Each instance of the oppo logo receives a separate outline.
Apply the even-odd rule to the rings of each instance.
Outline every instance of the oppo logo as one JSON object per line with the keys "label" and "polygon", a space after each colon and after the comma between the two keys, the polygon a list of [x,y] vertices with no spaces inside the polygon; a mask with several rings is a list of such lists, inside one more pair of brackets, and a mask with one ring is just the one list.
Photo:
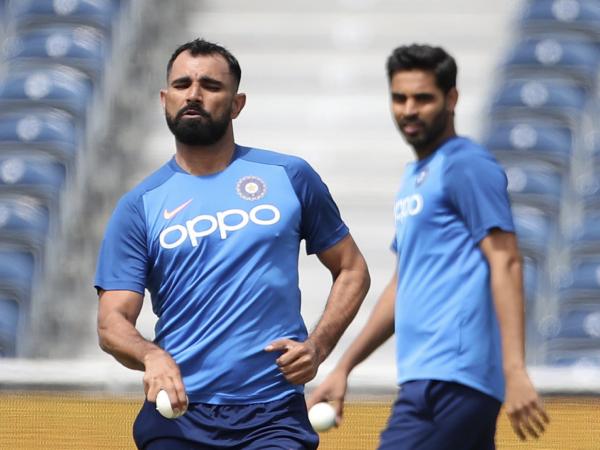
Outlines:
{"label": "oppo logo", "polygon": [[161,232],[159,237],[161,247],[168,249],[172,249],[181,245],[188,240],[194,248],[198,245],[199,239],[217,232],[223,240],[227,238],[230,232],[236,231],[245,227],[251,222],[258,225],[266,226],[276,224],[280,219],[281,215],[279,210],[274,205],[266,204],[261,205],[257,205],[248,212],[241,209],[231,209],[216,213],[214,216],[206,214],[199,215],[185,222],[185,225],[174,225],[166,228]]}
{"label": "oppo logo", "polygon": [[419,194],[415,194],[410,196],[400,199],[395,203],[394,212],[396,220],[400,222],[400,223],[404,222],[405,218],[419,214],[423,208],[423,197]]}

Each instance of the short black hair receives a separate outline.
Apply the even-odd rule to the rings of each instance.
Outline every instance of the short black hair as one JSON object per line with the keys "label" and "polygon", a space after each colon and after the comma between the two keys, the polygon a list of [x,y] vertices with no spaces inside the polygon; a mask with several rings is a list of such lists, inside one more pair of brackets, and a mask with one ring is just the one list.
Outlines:
{"label": "short black hair", "polygon": [[241,69],[238,61],[227,49],[220,45],[199,38],[192,41],[182,44],[174,51],[169,60],[167,66],[167,79],[168,79],[174,62],[178,55],[185,51],[189,51],[192,56],[203,55],[212,55],[217,54],[222,56],[227,62],[230,71],[236,81],[236,87],[239,86],[241,79]]}
{"label": "short black hair", "polygon": [[387,61],[387,70],[389,82],[391,81],[395,73],[402,71],[419,70],[430,71],[434,73],[437,85],[444,93],[448,93],[452,88],[456,87],[457,67],[455,60],[442,47],[435,47],[428,45],[413,44],[406,46],[400,46],[393,50]]}

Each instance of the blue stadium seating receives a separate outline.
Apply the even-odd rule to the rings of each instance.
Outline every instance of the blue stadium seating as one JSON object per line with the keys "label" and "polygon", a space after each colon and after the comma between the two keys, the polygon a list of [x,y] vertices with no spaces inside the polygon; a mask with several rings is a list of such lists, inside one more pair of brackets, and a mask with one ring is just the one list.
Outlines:
{"label": "blue stadium seating", "polygon": [[523,272],[524,290],[525,295],[526,303],[533,305],[537,291],[539,282],[539,269],[535,261],[531,258],[524,256]]}
{"label": "blue stadium seating", "polygon": [[87,114],[87,109],[92,97],[92,88],[90,80],[82,72],[67,66],[56,65],[51,67],[43,67],[33,70],[25,68],[10,68],[4,78],[0,83],[0,105],[2,109],[30,108],[34,106],[49,106],[65,110],[85,123],[85,118]]}
{"label": "blue stadium seating", "polygon": [[43,153],[53,156],[67,166],[73,165],[82,142],[82,132],[72,116],[58,109],[48,108],[31,108],[0,113],[0,155],[17,155]]}
{"label": "blue stadium seating", "polygon": [[551,121],[536,120],[535,118],[525,118],[521,119],[493,121],[484,139],[486,147],[491,150],[501,162],[506,162],[522,160],[538,160],[550,162],[566,170],[570,164],[573,151],[573,135],[571,129],[567,126],[561,125]]}
{"label": "blue stadium seating", "polygon": [[10,0],[7,6],[7,18],[13,27],[23,29],[53,23],[73,23],[89,25],[100,27],[110,33],[119,11],[119,2],[111,0]]}
{"label": "blue stadium seating", "polygon": [[564,341],[559,341],[556,349],[553,342],[550,343],[546,358],[546,364],[551,366],[562,367],[573,367],[577,366],[586,367],[600,367],[600,350],[595,346],[591,348],[575,348],[565,349]]}
{"label": "blue stadium seating", "polygon": [[548,353],[548,363],[554,365],[597,365],[600,361],[600,314],[600,300],[595,304],[569,305],[562,309],[556,333],[547,341]]}
{"label": "blue stadium seating", "polygon": [[33,252],[42,256],[43,251],[49,231],[49,212],[39,201],[34,198],[25,196],[9,195],[0,195],[0,240],[7,242],[18,243],[30,248]]}
{"label": "blue stadium seating", "polygon": [[549,34],[546,36],[526,37],[512,47],[512,50],[504,65],[504,70],[511,77],[528,74],[532,76],[539,75],[546,77],[552,74],[559,77],[572,78],[587,85],[591,89],[595,86],[600,60],[600,55],[597,42],[586,38],[562,37],[558,35]]}
{"label": "blue stadium seating", "polygon": [[585,211],[587,211],[587,214],[592,214],[596,212],[600,211],[600,172],[595,171],[595,177],[594,182],[587,186],[584,191],[580,195]]}
{"label": "blue stadium seating", "polygon": [[562,275],[560,282],[559,293],[560,301],[563,305],[594,301],[600,302],[600,255],[596,254],[585,257],[584,255],[574,256],[568,271]]}
{"label": "blue stadium seating", "polygon": [[557,32],[564,31],[580,31],[589,33],[592,36],[600,36],[600,4],[595,0],[533,0],[528,2],[527,7],[525,8],[520,20],[519,27],[523,30],[530,32],[540,31],[545,32],[552,30]]}
{"label": "blue stadium seating", "polygon": [[556,233],[556,223],[553,216],[545,210],[527,205],[518,205],[513,205],[514,224],[520,247],[524,254],[530,255],[537,261],[542,261],[547,253]]}
{"label": "blue stadium seating", "polygon": [[[2,244],[0,248],[0,298],[2,302],[0,313],[0,335],[0,345],[6,346],[6,352],[14,352],[18,345],[17,339],[19,338],[18,327],[25,329],[29,323],[29,315],[31,308],[32,291],[38,277],[39,267],[36,267],[34,254],[10,244],[6,245]],[[15,301],[18,307],[16,312],[13,304],[9,301]]]}
{"label": "blue stadium seating", "polygon": [[503,160],[502,164],[506,172],[508,180],[508,189],[513,203],[526,204],[543,208],[557,214],[559,210],[562,192],[563,179],[563,175],[555,166],[539,161],[523,159],[514,159],[512,160]]}
{"label": "blue stadium seating", "polygon": [[584,209],[582,223],[574,230],[570,239],[570,246],[572,251],[576,254],[582,254],[591,253],[600,254],[600,210],[598,200],[596,197],[594,205],[595,206]]}
{"label": "blue stadium seating", "polygon": [[24,307],[28,309],[32,291],[32,287],[37,279],[39,267],[35,266],[35,255],[25,249],[10,245],[0,245],[0,291],[5,292],[12,292]]}
{"label": "blue stadium seating", "polygon": [[102,96],[103,78],[110,53],[114,50],[115,26],[122,10],[128,6],[128,0],[0,0],[0,37],[4,38],[0,77],[0,356],[20,356],[20,341],[26,335],[34,292],[43,270],[46,244],[61,217],[61,199],[70,181],[77,180],[81,150],[88,138],[87,120],[96,112],[89,107]]}
{"label": "blue stadium seating", "polygon": [[0,154],[0,193],[25,195],[32,196],[40,200],[50,211],[50,215],[54,214],[59,206],[60,197],[66,178],[65,167],[55,160],[39,155],[7,156]]}
{"label": "blue stadium seating", "polygon": [[82,70],[96,82],[101,81],[108,52],[106,39],[101,30],[92,27],[73,24],[60,24],[56,25],[48,25],[14,34],[7,39],[4,46],[4,61],[13,66],[26,66],[31,69],[51,63],[61,64]]}
{"label": "blue stadium seating", "polygon": [[582,85],[570,80],[564,79],[543,78],[539,76],[528,78],[506,78],[499,88],[491,107],[492,118],[514,118],[518,117],[533,118],[552,118],[575,127],[578,124],[589,96],[587,89]]}
{"label": "blue stadium seating", "polygon": [[597,304],[591,304],[579,305],[564,309],[561,313],[560,320],[560,327],[556,338],[591,340],[597,340],[596,344],[600,344],[600,297]]}
{"label": "blue stadium seating", "polygon": [[7,295],[0,294],[0,357],[15,357],[17,353],[17,346],[19,326],[20,322],[19,317],[19,306],[17,300]]}

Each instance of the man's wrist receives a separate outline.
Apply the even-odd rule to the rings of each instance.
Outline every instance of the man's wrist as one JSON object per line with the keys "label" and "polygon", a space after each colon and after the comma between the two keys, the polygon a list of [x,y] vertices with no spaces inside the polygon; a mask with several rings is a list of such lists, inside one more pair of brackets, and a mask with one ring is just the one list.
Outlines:
{"label": "man's wrist", "polygon": [[317,360],[319,365],[326,359],[327,355],[327,353],[321,344],[313,337],[309,337],[307,340],[312,346],[315,352]]}

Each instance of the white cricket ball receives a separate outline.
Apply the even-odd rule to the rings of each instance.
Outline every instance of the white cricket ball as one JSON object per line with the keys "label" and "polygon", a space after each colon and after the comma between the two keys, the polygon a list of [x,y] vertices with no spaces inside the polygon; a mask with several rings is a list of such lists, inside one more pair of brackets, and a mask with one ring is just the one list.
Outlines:
{"label": "white cricket ball", "polygon": [[156,408],[161,415],[166,418],[171,419],[175,419],[181,416],[186,412],[187,408],[186,408],[181,411],[174,411],[168,394],[165,390],[160,390],[157,395],[156,400]]}
{"label": "white cricket ball", "polygon": [[308,413],[309,420],[314,430],[318,432],[325,432],[332,428],[336,423],[336,410],[328,403],[324,402],[320,402],[311,407]]}

